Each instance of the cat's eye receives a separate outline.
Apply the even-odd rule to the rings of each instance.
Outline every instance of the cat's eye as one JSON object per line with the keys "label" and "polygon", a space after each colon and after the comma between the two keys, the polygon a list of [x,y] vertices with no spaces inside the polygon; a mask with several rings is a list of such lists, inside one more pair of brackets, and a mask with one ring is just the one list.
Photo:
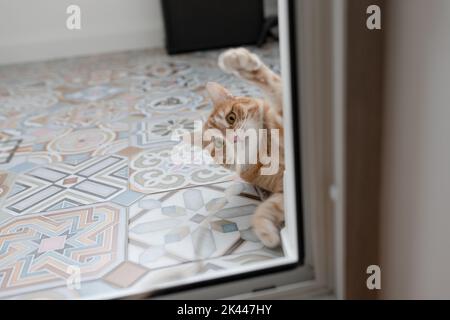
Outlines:
{"label": "cat's eye", "polygon": [[226,120],[230,125],[234,124],[237,118],[235,113],[232,111],[226,116]]}

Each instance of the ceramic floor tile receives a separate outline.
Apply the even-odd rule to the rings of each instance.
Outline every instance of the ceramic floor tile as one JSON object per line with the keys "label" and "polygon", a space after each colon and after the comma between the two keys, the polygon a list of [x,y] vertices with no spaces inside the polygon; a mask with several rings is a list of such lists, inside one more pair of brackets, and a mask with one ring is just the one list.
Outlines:
{"label": "ceramic floor tile", "polygon": [[141,152],[131,159],[130,164],[130,175],[129,182],[131,190],[143,193],[153,193],[200,185],[210,184],[234,179],[236,175],[234,172],[214,163],[207,151],[195,148],[190,160],[186,163],[183,158],[184,150],[184,143],[180,143],[174,147],[170,146],[159,150],[146,150]]}
{"label": "ceramic floor tile", "polygon": [[[0,67],[0,298],[69,299],[127,295],[130,288],[142,289],[181,277],[216,272],[280,257],[283,253],[266,251],[251,229],[250,218],[262,195],[251,186],[237,181],[234,173],[214,164],[206,153],[202,161],[188,164],[176,161],[171,156],[183,146],[178,135],[185,130],[191,131],[195,121],[205,119],[212,107],[205,89],[205,82],[216,81],[226,86],[235,94],[261,96],[260,91],[231,75],[223,73],[217,66],[218,51],[200,52],[169,57],[161,49],[135,51]],[[277,45],[269,45],[256,50],[270,67],[279,72]],[[78,269],[82,277],[69,286],[67,282]],[[204,152],[200,150],[194,153],[196,160]]]}
{"label": "ceramic floor tile", "polygon": [[[256,207],[260,202],[258,193],[253,187],[242,182],[227,182],[206,186],[194,187],[146,196],[135,203],[130,208],[130,220],[129,231],[131,260],[150,268],[157,268],[182,262],[200,260],[231,254],[241,246],[245,246],[250,250],[260,249],[262,245],[251,230],[250,221],[251,215]],[[246,246],[246,242],[252,243]]]}
{"label": "ceramic floor tile", "polygon": [[107,201],[116,197],[127,191],[128,181],[128,158],[117,155],[89,158],[79,163],[70,161],[52,163],[45,166],[36,166],[15,175],[9,194],[3,204],[3,210],[7,213],[14,215],[21,215],[56,210]]}
{"label": "ceramic floor tile", "polygon": [[88,281],[99,278],[124,260],[126,250],[125,245],[126,239],[127,217],[125,209],[111,203],[105,203],[79,208],[56,211],[42,215],[32,215],[11,219],[4,223],[0,227],[0,297],[59,286],[67,283],[74,271],[78,272],[81,281]]}
{"label": "ceramic floor tile", "polygon": [[204,119],[204,115],[200,113],[187,113],[182,115],[174,114],[169,117],[165,116],[146,118],[133,123],[130,135],[130,145],[143,149],[148,150],[152,149],[157,150],[166,147],[173,146],[179,143],[183,134],[187,132],[193,132],[197,125],[201,124]]}
{"label": "ceramic floor tile", "polygon": [[[280,248],[275,250],[264,248],[242,253],[235,253],[230,255],[193,262],[182,262],[161,268],[157,268],[149,270],[140,266],[128,262],[121,265],[112,271],[102,279],[91,281],[81,283],[79,289],[70,289],[65,286],[52,289],[8,297],[11,299],[47,299],[51,300],[70,299],[76,299],[85,297],[102,298],[107,293],[109,297],[121,297],[122,295],[129,294],[129,291],[123,291],[134,287],[137,290],[133,294],[139,297],[140,294],[151,294],[152,289],[169,281],[184,280],[189,277],[193,277],[205,274],[209,274],[213,275],[227,270],[254,265],[266,261],[278,259],[283,257],[283,253]],[[119,274],[122,272],[130,272],[130,274]]]}

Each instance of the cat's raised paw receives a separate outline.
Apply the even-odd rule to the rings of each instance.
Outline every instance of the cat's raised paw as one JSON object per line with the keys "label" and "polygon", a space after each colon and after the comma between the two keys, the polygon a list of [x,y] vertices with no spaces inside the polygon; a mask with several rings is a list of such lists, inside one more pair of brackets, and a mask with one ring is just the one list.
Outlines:
{"label": "cat's raised paw", "polygon": [[267,219],[261,218],[254,220],[254,231],[257,236],[265,246],[270,248],[274,248],[280,245],[281,241],[279,233],[279,230],[272,221]]}
{"label": "cat's raised paw", "polygon": [[244,76],[240,73],[247,72],[253,72],[257,70],[261,67],[262,63],[258,56],[252,53],[244,48],[239,48],[235,49],[230,49],[226,51],[219,56],[219,61],[218,63],[221,69],[225,72],[234,74],[238,76]]}

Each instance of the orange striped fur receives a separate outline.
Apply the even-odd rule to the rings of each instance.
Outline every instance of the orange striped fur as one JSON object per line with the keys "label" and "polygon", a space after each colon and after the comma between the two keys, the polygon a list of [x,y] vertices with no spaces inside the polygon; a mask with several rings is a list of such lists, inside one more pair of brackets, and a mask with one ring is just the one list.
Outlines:
{"label": "orange striped fur", "polygon": [[[272,192],[271,196],[259,205],[255,211],[252,221],[254,230],[265,246],[272,247],[277,247],[280,243],[279,231],[284,221],[283,188],[283,176],[285,167],[284,154],[284,133],[282,121],[282,91],[281,78],[262,63],[259,57],[245,49],[239,48],[226,51],[219,57],[219,65],[225,72],[233,74],[246,80],[259,87],[265,94],[267,98],[263,99],[233,96],[229,91],[219,84],[215,83],[208,83],[206,87],[215,107],[204,125],[204,130],[211,129],[219,130],[223,136],[223,157],[227,159],[226,148],[226,130],[267,129],[268,134],[267,139],[258,142],[266,143],[269,151],[278,148],[279,158],[279,164],[278,171],[271,175],[264,175],[260,173],[264,166],[261,162],[258,154],[257,164],[224,164],[224,166],[235,169],[244,180],[256,186]],[[271,145],[271,129],[277,129],[280,137],[275,146]],[[215,149],[209,141],[203,145],[211,152],[212,157],[216,159]]]}

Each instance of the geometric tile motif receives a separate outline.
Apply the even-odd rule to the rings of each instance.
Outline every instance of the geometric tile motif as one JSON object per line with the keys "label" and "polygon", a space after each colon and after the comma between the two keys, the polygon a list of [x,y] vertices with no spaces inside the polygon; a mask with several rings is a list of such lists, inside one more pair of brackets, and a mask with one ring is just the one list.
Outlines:
{"label": "geometric tile motif", "polygon": [[105,128],[89,128],[85,129],[71,131],[52,140],[47,146],[47,150],[52,153],[58,153],[62,155],[67,155],[80,154],[94,151],[102,146],[109,144],[116,139],[116,133]]}
{"label": "geometric tile motif", "polygon": [[175,91],[161,92],[154,92],[147,95],[137,103],[136,108],[145,114],[151,116],[156,113],[170,113],[172,114],[180,112],[186,113],[196,111],[199,105],[205,104],[205,97],[195,92],[187,90],[173,90]]}
{"label": "geometric tile motif", "polygon": [[127,221],[126,212],[122,207],[109,203],[101,204],[54,212],[43,215],[31,215],[10,220],[0,227],[0,296],[10,295],[63,285],[71,274],[69,268],[78,268],[82,282],[97,279],[120,263],[125,257],[125,241]]}
{"label": "geometric tile motif", "polygon": [[[128,162],[126,158],[115,155],[92,158],[77,165],[67,164],[59,162],[37,167],[20,174],[16,177],[14,187],[16,192],[9,195],[5,202],[4,211],[16,215],[22,215],[30,213],[35,213],[107,201],[115,197],[127,189],[127,180],[123,175]],[[123,173],[118,175],[119,171]]]}
{"label": "geometric tile motif", "polygon": [[[273,260],[283,257],[283,252],[281,248],[271,249],[264,247],[263,248],[241,253],[235,253],[228,255],[203,261],[188,262],[163,268],[151,270],[131,262],[127,261],[118,266],[100,280],[91,281],[84,283],[78,291],[70,290],[66,287],[62,287],[10,297],[14,299],[48,299],[52,300],[71,299],[78,299],[81,297],[100,298],[109,297],[107,298],[122,297],[130,292],[125,292],[122,290],[135,284],[145,276],[145,287],[139,286],[137,293],[147,293],[159,285],[167,285],[167,281],[175,281],[180,280],[185,281],[191,277],[205,274],[218,277],[219,274],[227,270],[235,270],[241,267],[245,267],[266,261]],[[142,263],[147,264],[161,256],[164,253],[158,248],[150,248],[142,256]]]}
{"label": "geometric tile motif", "polygon": [[[210,156],[206,151],[193,148],[193,159],[203,161],[186,164],[174,157],[174,150],[171,146],[158,151],[147,150],[140,153],[132,159],[129,165],[132,173],[129,180],[131,190],[143,193],[152,193],[178,189],[190,186],[195,186],[228,181],[234,178],[237,174],[219,165],[214,163]],[[183,148],[180,143],[176,148]]]}
{"label": "geometric tile motif", "polygon": [[[233,76],[224,73],[217,66],[218,51],[193,53],[173,58],[155,51],[140,51],[94,56],[53,62],[0,67],[0,141],[21,141],[8,163],[0,163],[0,229],[18,221],[29,222],[20,234],[20,229],[5,236],[17,235],[18,241],[6,240],[0,248],[0,296],[55,299],[124,296],[131,292],[120,289],[137,284],[136,288],[151,290],[153,286],[203,273],[209,274],[278,257],[283,253],[273,253],[264,248],[250,226],[250,218],[261,196],[250,185],[231,183],[233,175],[210,163],[199,165],[172,165],[163,160],[158,166],[150,161],[160,161],[163,155],[151,152],[168,150],[179,142],[169,140],[182,129],[192,130],[192,120],[204,119],[213,107],[205,89],[205,82],[212,81],[220,82],[234,94],[256,96],[260,94],[257,89]],[[83,229],[77,212],[86,208],[102,207],[105,200],[114,208],[129,207],[131,217],[129,229],[125,220],[120,220],[120,228],[108,227],[93,219]],[[65,284],[68,253],[86,257],[85,263],[91,263],[92,269],[83,268],[81,290],[70,290]],[[277,45],[254,48],[272,69],[279,70]],[[70,230],[57,232],[55,220],[64,220]],[[116,261],[109,248],[117,244]],[[35,238],[26,238],[26,232],[35,232]],[[82,236],[74,243],[74,232]],[[121,208],[121,218],[126,219],[126,212]],[[10,268],[24,271],[10,274]],[[117,231],[119,235],[111,238],[111,233]],[[9,255],[18,257],[13,263]],[[106,264],[104,268],[99,265],[103,260]],[[145,283],[138,282],[145,276]],[[8,145],[6,154],[12,151]],[[90,260],[93,253],[97,258]]]}
{"label": "geometric tile motif", "polygon": [[39,132],[35,133],[28,128],[25,130],[30,131],[29,135],[24,136],[22,142],[15,152],[17,156],[37,157],[46,158],[48,162],[63,162],[76,165],[92,157],[111,154],[128,146],[128,138],[129,128],[127,124],[110,124],[97,125],[79,128],[75,129],[70,127],[65,129],[53,128],[48,123],[49,128],[40,128],[46,132]]}
{"label": "geometric tile motif", "polygon": [[178,144],[181,140],[180,136],[187,132],[192,132],[195,128],[195,121],[201,121],[202,117],[198,114],[185,114],[181,115],[174,115],[167,119],[167,117],[161,117],[153,119],[148,119],[135,122],[132,126],[131,131],[131,145],[149,150],[155,150],[165,147]]}
{"label": "geometric tile motif", "polygon": [[[156,287],[160,285],[167,285],[167,281],[185,281],[192,277],[204,274],[211,276],[219,277],[225,271],[235,271],[240,268],[245,267],[263,262],[270,261],[283,257],[283,252],[281,248],[274,249],[262,248],[251,250],[244,252],[236,252],[232,254],[210,259],[190,262],[184,262],[180,264],[153,270],[146,275],[145,282],[148,286],[146,292],[151,291],[152,287]],[[158,256],[158,251],[154,249],[154,256]]]}
{"label": "geometric tile motif", "polygon": [[150,195],[140,199],[130,206],[129,213],[130,217],[129,236],[130,241],[129,252],[129,259],[151,269],[175,265],[181,262],[195,261],[201,259],[209,259],[231,254],[240,248],[245,251],[260,249],[263,245],[259,240],[255,241],[249,234],[251,230],[251,216],[260,201],[255,188],[243,182],[226,182],[206,186],[194,187]]}

